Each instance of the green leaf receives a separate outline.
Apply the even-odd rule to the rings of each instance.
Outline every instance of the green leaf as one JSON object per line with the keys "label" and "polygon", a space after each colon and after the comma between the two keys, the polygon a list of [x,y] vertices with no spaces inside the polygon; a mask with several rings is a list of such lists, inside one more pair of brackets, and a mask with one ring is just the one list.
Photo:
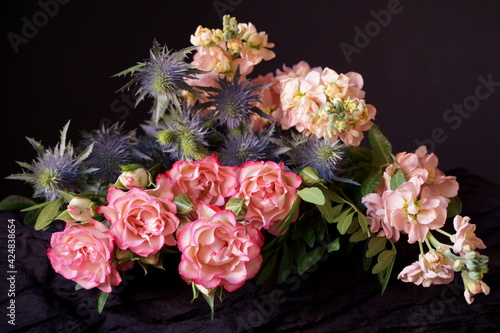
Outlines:
{"label": "green leaf", "polygon": [[353,218],[354,212],[351,207],[347,209],[339,215],[336,219],[337,221],[338,219],[337,227],[338,231],[342,234],[345,234],[351,224]]}
{"label": "green leaf", "polygon": [[367,236],[369,235],[369,231],[370,221],[367,216],[361,213],[358,213],[358,222],[361,228],[367,235]]}
{"label": "green leaf", "polygon": [[275,268],[277,260],[277,252],[274,252],[271,256],[269,260],[266,261],[261,270],[257,279],[256,284],[259,285],[263,284],[271,275]]}
{"label": "green leaf", "polygon": [[373,267],[372,272],[373,274],[377,274],[381,272],[387,268],[394,262],[396,254],[396,250],[385,250],[379,254],[377,264]]}
{"label": "green leaf", "polygon": [[353,233],[349,239],[350,242],[355,243],[365,240],[368,238],[368,234],[360,228],[358,230]]}
{"label": "green leaf", "polygon": [[363,147],[355,146],[347,146],[346,148],[346,152],[350,160],[356,162],[365,162],[369,164],[371,164],[373,156],[372,152],[367,148]]}
{"label": "green leaf", "polygon": [[298,266],[298,271],[299,275],[301,275],[305,273],[321,259],[325,253],[325,249],[322,247],[318,247],[306,253],[301,259]]}
{"label": "green leaf", "polygon": [[303,238],[304,240],[311,249],[314,245],[315,241],[315,234],[314,229],[311,225],[307,225],[305,228],[304,232],[304,236]]}
{"label": "green leaf", "polygon": [[113,75],[112,77],[116,77],[128,74],[129,73],[133,73],[137,70],[145,66],[147,64],[145,63],[138,63],[138,64],[134,66],[124,70],[118,73]]}
{"label": "green leaf", "polygon": [[32,210],[27,213],[24,217],[23,222],[24,225],[33,225],[35,224],[41,210],[42,209],[35,209],[37,210]]}
{"label": "green leaf", "polygon": [[340,249],[340,240],[341,239],[337,238],[336,239],[327,245],[327,251],[328,253],[336,251]]}
{"label": "green leaf", "polygon": [[379,168],[370,173],[370,174],[363,182],[361,188],[361,192],[362,196],[364,196],[368,194],[373,192],[378,186],[379,185],[383,175],[385,168]]}
{"label": "green leaf", "polygon": [[27,208],[21,210],[21,212],[25,212],[33,210],[44,207],[45,206],[51,203],[52,202],[49,201],[45,202],[31,206]]}
{"label": "green leaf", "polygon": [[450,218],[460,214],[462,210],[462,204],[461,200],[458,196],[454,196],[456,197],[450,198],[450,203],[448,204],[447,211],[447,217]]}
{"label": "green leaf", "polygon": [[75,291],[81,290],[83,287],[77,283],[75,286]]}
{"label": "green leaf", "polygon": [[296,196],[293,204],[290,210],[285,216],[278,224],[276,228],[276,231],[280,234],[285,231],[289,227],[297,213],[298,208],[299,204],[298,196]]}
{"label": "green leaf", "polygon": [[105,292],[101,292],[101,294],[99,295],[97,307],[99,315],[101,313],[102,313],[103,310],[107,300],[109,296],[109,293]]}
{"label": "green leaf", "polygon": [[325,197],[323,193],[319,188],[315,187],[311,187],[309,188],[305,188],[298,191],[298,194],[304,201],[312,203],[318,205],[324,205],[325,203]]}
{"label": "green leaf", "polygon": [[374,237],[369,240],[368,244],[368,248],[366,252],[366,257],[372,257],[384,250],[386,246],[387,238],[383,237]]}
{"label": "green leaf", "polygon": [[399,169],[397,169],[394,173],[391,178],[390,185],[391,190],[393,190],[397,188],[406,181],[406,178],[403,170]]}
{"label": "green leaf", "polygon": [[292,271],[293,269],[293,258],[290,254],[289,247],[285,244],[283,248],[283,253],[282,258],[280,264],[278,276],[278,283],[280,284],[284,282]]}
{"label": "green leaf", "polygon": [[63,212],[53,219],[59,220],[71,222],[75,222],[76,220],[69,214],[67,210],[64,210]]}
{"label": "green leaf", "polygon": [[326,198],[327,198],[334,202],[342,204],[346,202],[347,201],[340,196],[340,195],[333,191],[328,189],[321,189],[321,190]]}
{"label": "green leaf", "polygon": [[65,199],[65,201],[69,203],[76,195],[76,194],[64,191],[59,190],[55,190]]}
{"label": "green leaf", "polygon": [[316,238],[321,239],[323,239],[325,235],[326,230],[326,226],[323,220],[319,219],[313,224],[313,226]]}
{"label": "green leaf", "polygon": [[369,131],[369,141],[371,146],[373,150],[373,158],[372,165],[377,166],[382,166],[384,167],[392,163],[392,157],[391,159],[392,150],[392,146],[388,139],[385,137],[378,126],[379,125],[373,125]]}
{"label": "green leaf", "polygon": [[36,221],[34,229],[36,230],[40,230],[48,226],[53,220],[57,215],[62,202],[62,198],[59,198],[55,200],[50,202],[43,208],[38,217]]}
{"label": "green leaf", "polygon": [[0,203],[0,211],[18,211],[25,208],[35,205],[36,205],[36,202],[29,198],[23,196],[17,195],[11,195],[3,199]]}

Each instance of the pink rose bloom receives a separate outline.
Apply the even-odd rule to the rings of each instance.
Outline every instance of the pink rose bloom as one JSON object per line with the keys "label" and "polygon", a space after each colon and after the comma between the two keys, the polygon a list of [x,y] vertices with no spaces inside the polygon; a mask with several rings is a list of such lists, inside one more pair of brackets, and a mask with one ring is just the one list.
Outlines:
{"label": "pink rose bloom", "polygon": [[221,286],[231,292],[241,287],[247,279],[254,277],[259,270],[262,262],[260,250],[264,243],[263,235],[255,227],[237,223],[234,213],[228,210],[220,210],[215,206],[210,207],[202,203],[196,208],[199,218],[193,222],[183,225],[178,234],[178,246],[182,254],[179,266],[179,272],[183,279],[188,280],[207,289],[211,289]]}
{"label": "pink rose bloom", "polygon": [[454,277],[453,260],[443,255],[444,252],[449,252],[449,250],[441,247],[436,250],[432,250],[423,255],[419,255],[419,261],[415,262],[409,266],[405,267],[398,276],[398,278],[405,282],[411,282],[417,285],[421,284],[425,287],[428,287],[433,284],[435,285],[440,284],[447,284],[453,281]]}
{"label": "pink rose bloom", "polygon": [[447,198],[451,198],[457,196],[459,187],[459,185],[454,176],[447,176],[437,168],[438,166],[438,160],[437,156],[433,153],[427,155],[427,150],[426,146],[420,146],[415,153],[418,156],[420,165],[423,169],[427,170],[428,174],[425,184],[430,187],[431,192],[435,195],[439,195]]}
{"label": "pink rose bloom", "polygon": [[243,164],[240,168],[240,176],[239,174],[240,187],[239,191],[234,197],[240,199],[248,200],[247,203],[248,210],[245,219],[249,221],[258,229],[262,228],[267,229],[272,234],[276,235],[279,233],[275,229],[275,223],[280,222],[291,209],[297,194],[297,189],[300,185],[302,181],[300,177],[294,173],[285,170],[283,162],[279,164],[270,161],[266,162],[255,162],[251,161]]}
{"label": "pink rose bloom", "polygon": [[221,166],[221,162],[218,159],[216,153],[194,162],[184,161],[177,161],[170,170],[166,172],[166,175],[173,180],[172,189],[175,195],[183,193],[188,195],[195,206],[200,202],[210,205],[221,206],[225,205],[226,199],[234,195],[238,188],[237,172],[238,168],[234,166]]}
{"label": "pink rose bloom", "polygon": [[51,248],[47,249],[47,255],[55,271],[66,278],[74,281],[84,288],[89,289],[96,287],[102,291],[107,292],[111,292],[111,286],[116,286],[120,284],[121,278],[113,262],[113,249],[114,247],[113,238],[108,229],[105,225],[97,221],[90,219],[87,223],[83,224],[68,222],[64,231],[53,233],[51,237]]}
{"label": "pink rose bloom", "polygon": [[166,174],[159,174],[156,179],[156,186],[154,189],[146,190],[144,191],[153,197],[167,199],[171,201],[173,201],[175,196],[173,191],[172,186],[173,181],[169,178],[168,178]]}
{"label": "pink rose bloom", "polygon": [[465,289],[464,294],[466,301],[470,304],[474,301],[474,297],[476,294],[483,293],[486,295],[488,295],[490,291],[490,287],[485,283],[482,281],[478,281],[474,280],[469,277],[469,272],[464,270],[463,272],[462,270],[462,277],[464,284]]}
{"label": "pink rose bloom", "polygon": [[157,252],[165,245],[175,245],[176,241],[174,237],[174,233],[179,225],[179,220],[176,215],[176,206],[170,199],[152,197],[146,192],[137,188],[133,188],[127,192],[122,191],[112,186],[107,193],[108,206],[100,206],[98,212],[103,214],[111,224],[110,232],[114,236],[117,246],[123,250],[129,249],[140,256],[146,257]]}
{"label": "pink rose bloom", "polygon": [[370,228],[371,232],[376,233],[378,232],[377,236],[381,237],[385,237],[394,241],[398,241],[400,237],[400,233],[399,230],[388,224],[385,220],[385,208],[383,204],[383,198],[379,195],[375,193],[370,193],[362,198],[362,202],[367,208],[366,214],[368,218],[371,222],[371,226]]}
{"label": "pink rose bloom", "polygon": [[429,189],[421,186],[421,181],[417,176],[399,186],[397,189],[388,193],[385,198],[385,206],[386,210],[385,214],[388,224],[409,235],[408,243],[413,243],[417,241],[422,242],[425,240],[428,231],[440,228],[445,224],[447,214],[446,210],[448,203],[441,197],[431,195]]}
{"label": "pink rose bloom", "polygon": [[486,247],[482,240],[476,236],[474,232],[477,226],[469,223],[470,218],[466,216],[464,217],[457,215],[454,219],[453,224],[456,231],[456,239],[453,247],[453,251],[458,254],[462,252],[463,247],[467,245],[471,247],[469,251],[473,251],[477,248],[481,249],[485,249]]}

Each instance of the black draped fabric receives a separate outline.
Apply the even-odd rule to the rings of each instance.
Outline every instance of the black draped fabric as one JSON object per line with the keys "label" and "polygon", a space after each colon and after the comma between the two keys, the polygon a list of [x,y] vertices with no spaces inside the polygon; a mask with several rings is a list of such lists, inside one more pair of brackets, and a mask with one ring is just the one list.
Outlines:
{"label": "black draped fabric", "polygon": [[[454,170],[448,174],[456,175],[461,186],[459,195],[463,202],[463,215],[468,215],[477,226],[476,233],[488,247],[480,253],[490,256],[489,271],[484,280],[491,288],[490,296],[477,295],[473,304],[468,305],[464,299],[462,281],[458,273],[453,283],[443,286],[436,285],[428,288],[398,281],[396,277],[403,267],[416,260],[418,255],[418,246],[408,246],[403,239],[398,245],[398,256],[391,283],[382,296],[376,276],[362,270],[360,249],[354,248],[351,254],[333,253],[324,257],[320,263],[304,275],[293,274],[285,283],[278,285],[272,278],[262,286],[256,286],[254,281],[248,281],[243,287],[232,293],[224,292],[222,303],[216,300],[214,321],[210,320],[210,310],[202,296],[191,304],[192,290],[177,274],[178,256],[173,254],[165,257],[165,270],[153,269],[145,276],[140,268],[122,274],[123,283],[110,295],[103,312],[99,314],[96,309],[99,291],[75,290],[75,283],[54,272],[45,254],[52,230],[35,232],[32,226],[24,226],[19,213],[2,213],[1,218],[1,238],[2,272],[7,272],[7,225],[9,219],[15,219],[16,250],[15,265],[15,298],[9,297],[7,292],[10,282],[3,278],[0,297],[2,312],[0,331],[29,332],[234,332],[242,331],[271,332],[500,332],[500,186],[462,170]],[[9,325],[6,310],[11,299],[15,299],[15,326]]]}

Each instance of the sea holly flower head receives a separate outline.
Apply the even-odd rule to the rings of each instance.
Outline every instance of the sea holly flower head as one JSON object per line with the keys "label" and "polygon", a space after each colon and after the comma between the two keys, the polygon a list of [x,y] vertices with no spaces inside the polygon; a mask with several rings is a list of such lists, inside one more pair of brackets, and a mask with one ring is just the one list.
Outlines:
{"label": "sea holly flower head", "polygon": [[82,163],[88,158],[92,151],[94,146],[91,142],[82,153],[74,158],[74,150],[71,142],[67,142],[66,137],[70,122],[68,121],[61,132],[60,142],[53,148],[45,149],[40,143],[28,137],[28,140],[38,153],[38,157],[30,164],[22,162],[17,162],[20,166],[24,168],[23,173],[10,175],[6,179],[11,179],[22,180],[34,186],[34,197],[44,197],[48,202],[60,197],[58,190],[72,192],[79,192],[84,187],[83,178],[85,174],[96,172],[95,168],[82,169]]}
{"label": "sea holly flower head", "polygon": [[157,124],[163,116],[170,105],[180,109],[179,94],[183,91],[188,91],[196,96],[198,94],[191,86],[186,83],[186,79],[196,79],[195,75],[204,73],[204,71],[197,69],[183,60],[187,54],[192,51],[192,48],[188,48],[172,53],[166,46],[160,47],[159,43],[155,40],[153,43],[153,47],[150,52],[150,58],[144,62],[115,75],[118,76],[131,73],[132,78],[121,90],[130,88],[133,84],[138,84],[139,88],[137,92],[138,96],[136,105],[142,101],[146,96],[153,97],[155,101],[152,113],[153,113],[152,120]]}
{"label": "sea holly flower head", "polygon": [[136,143],[135,130],[126,132],[123,128],[123,124],[116,123],[108,127],[104,126],[100,129],[89,132],[82,133],[83,139],[79,146],[85,147],[93,143],[94,147],[87,161],[90,167],[98,169],[95,174],[100,180],[109,183],[114,183],[121,172],[120,165],[126,165],[132,162],[133,156],[133,149]]}

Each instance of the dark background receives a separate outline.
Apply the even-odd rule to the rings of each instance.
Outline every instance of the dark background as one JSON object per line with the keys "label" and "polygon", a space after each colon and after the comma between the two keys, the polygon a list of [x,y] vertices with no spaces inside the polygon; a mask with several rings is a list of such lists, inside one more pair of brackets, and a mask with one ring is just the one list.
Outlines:
{"label": "dark background", "polygon": [[[362,74],[365,81],[366,101],[377,108],[376,122],[393,144],[394,153],[417,149],[416,140],[425,140],[437,128],[441,129],[441,143],[434,145],[443,171],[460,167],[499,183],[500,148],[498,144],[500,92],[499,86],[465,118],[456,114],[453,121],[443,119],[448,109],[474,99],[480,76],[500,82],[499,46],[500,7],[498,3],[471,1],[369,1],[262,1],[239,0],[201,1],[182,0],[159,1],[19,1],[2,1],[2,29],[1,100],[1,198],[13,193],[31,195],[31,188],[20,181],[4,180],[5,176],[22,170],[13,161],[29,162],[37,156],[24,137],[29,136],[41,141],[46,146],[54,146],[58,141],[60,128],[71,118],[70,137],[76,144],[80,136],[78,131],[94,129],[104,122],[126,121],[126,127],[132,129],[148,117],[149,100],[133,110],[117,90],[126,82],[126,78],[110,78],[116,73],[148,57],[148,52],[154,38],[176,50],[189,46],[189,38],[199,24],[209,28],[221,27],[220,18],[223,13],[236,16],[239,22],[253,22],[259,30],[269,33],[269,41],[275,43],[276,58],[256,66],[253,75],[274,71],[285,63],[290,66],[304,59],[312,66],[330,67],[338,72],[356,71]],[[389,23],[382,27],[375,19],[376,13],[393,9]],[[16,51],[9,39],[9,33],[27,37]],[[340,46],[343,42],[358,48],[359,53],[351,53],[349,62]],[[356,31],[370,29],[372,37],[362,45]],[[38,23],[37,32],[27,30],[25,22]],[[43,14],[43,3],[58,4],[50,7],[51,15]]]}

